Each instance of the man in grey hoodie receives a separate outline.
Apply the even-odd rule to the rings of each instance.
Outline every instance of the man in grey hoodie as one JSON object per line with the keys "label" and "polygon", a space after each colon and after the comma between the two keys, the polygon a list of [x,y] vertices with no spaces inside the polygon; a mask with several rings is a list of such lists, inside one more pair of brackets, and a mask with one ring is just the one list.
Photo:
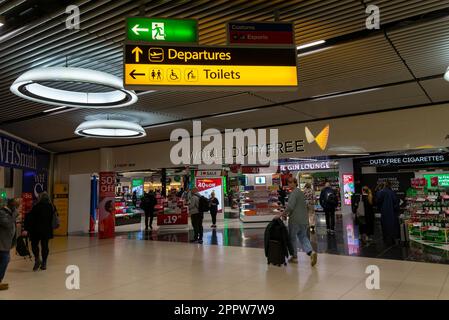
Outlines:
{"label": "man in grey hoodie", "polygon": [[203,243],[202,237],[203,239],[203,212],[200,212],[199,207],[199,203],[201,195],[198,193],[198,189],[197,188],[193,188],[189,203],[189,213],[194,231],[194,238],[190,241],[193,242],[197,242],[201,244],[201,243]]}
{"label": "man in grey hoodie", "polygon": [[311,257],[311,265],[315,266],[317,262],[317,253],[313,251],[307,232],[309,228],[309,221],[305,198],[303,192],[298,187],[297,179],[290,177],[288,180],[288,185],[293,191],[289,194],[287,206],[285,210],[285,214],[288,214],[289,219],[288,224],[289,234],[290,240],[294,250],[294,253],[290,260],[291,263],[298,263],[297,252],[298,248],[297,243],[298,239],[307,255]]}
{"label": "man in grey hoodie", "polygon": [[9,199],[4,207],[0,209],[0,290],[6,290],[9,288],[8,284],[2,282],[6,272],[6,270],[10,260],[10,250],[14,247],[16,238],[16,224],[17,214],[16,209],[18,205],[15,199]]}

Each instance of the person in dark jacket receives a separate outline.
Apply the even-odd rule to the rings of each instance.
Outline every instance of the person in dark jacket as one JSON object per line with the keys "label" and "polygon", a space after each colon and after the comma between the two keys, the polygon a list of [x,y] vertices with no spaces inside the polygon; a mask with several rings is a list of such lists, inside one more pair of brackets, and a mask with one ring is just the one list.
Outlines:
{"label": "person in dark jacket", "polygon": [[338,197],[336,192],[331,186],[329,182],[326,182],[325,186],[320,193],[320,197],[319,202],[325,213],[326,224],[328,233],[333,234],[335,233],[335,211],[338,206]]}
{"label": "person in dark jacket", "polygon": [[[42,191],[39,195],[38,202],[33,207],[31,211],[26,215],[24,228],[25,232],[30,237],[32,250],[35,260],[33,271],[42,270],[46,270],[47,266],[47,260],[49,253],[49,240],[53,238],[53,220],[56,213],[55,208],[51,202],[48,193]],[[41,251],[39,247],[39,243],[41,247]],[[42,259],[39,257],[42,256]]]}
{"label": "person in dark jacket", "polygon": [[215,193],[213,191],[209,200],[210,206],[210,212],[212,220],[212,224],[211,228],[216,228],[216,219],[218,211],[218,207],[219,203],[218,199],[215,197]]}
{"label": "person in dark jacket", "polygon": [[289,236],[288,230],[284,223],[282,222],[281,218],[277,217],[272,220],[267,226],[264,233],[264,243],[265,255],[268,259],[269,253],[269,246],[270,240],[275,240],[280,242],[283,256],[287,258],[294,255],[294,249],[290,241]]}
{"label": "person in dark jacket", "polygon": [[137,205],[137,199],[138,201],[137,196],[137,195],[136,191],[133,191],[132,196],[132,202],[134,207],[138,206]]}
{"label": "person in dark jacket", "polygon": [[278,199],[282,206],[283,207],[285,207],[286,192],[281,185],[280,187],[279,185],[278,194]]}
{"label": "person in dark jacket", "polygon": [[377,199],[377,206],[380,211],[381,215],[381,222],[384,241],[388,244],[393,244],[399,237],[400,231],[399,218],[399,201],[395,193],[391,188],[391,185],[389,181],[387,181],[383,189],[378,192],[376,197]]}
{"label": "person in dark jacket", "polygon": [[6,290],[10,287],[8,284],[3,282],[4,277],[10,260],[10,250],[14,247],[16,238],[16,229],[17,209],[18,205],[15,199],[9,199],[4,207],[0,209],[0,290]]}
{"label": "person in dark jacket", "polygon": [[[352,208],[354,213],[358,214],[356,217],[359,228],[359,235],[363,242],[371,241],[374,233],[374,225],[375,221],[374,208],[373,206],[374,202],[374,198],[373,194],[371,190],[367,185],[362,188],[362,194],[355,194],[352,201]],[[360,210],[363,210],[363,214],[360,214]],[[362,203],[363,208],[359,208]]]}
{"label": "person in dark jacket", "polygon": [[152,231],[152,224],[153,222],[155,209],[154,208],[157,203],[157,201],[153,191],[148,192],[150,193],[145,193],[145,194],[141,202],[141,209],[144,210],[145,216],[145,230],[148,230],[148,226]]}

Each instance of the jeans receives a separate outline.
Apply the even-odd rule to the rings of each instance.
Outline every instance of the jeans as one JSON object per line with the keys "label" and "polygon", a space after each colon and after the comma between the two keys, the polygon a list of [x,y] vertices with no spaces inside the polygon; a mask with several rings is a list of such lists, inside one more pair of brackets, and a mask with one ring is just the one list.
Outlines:
{"label": "jeans", "polygon": [[10,259],[10,252],[8,251],[0,251],[0,283],[1,283],[5,275],[7,267],[9,263]]}
{"label": "jeans", "polygon": [[[145,212],[145,228],[148,229],[148,226],[152,227],[153,220],[154,216],[154,212],[148,211],[150,212]],[[150,221],[148,221],[149,219]],[[147,223],[149,222],[149,224]]]}
{"label": "jeans", "polygon": [[316,222],[315,213],[315,206],[312,204],[307,204],[307,208],[309,220],[309,225],[311,226],[315,226]]}
{"label": "jeans", "polygon": [[310,241],[308,237],[308,232],[309,226],[305,224],[290,224],[288,225],[289,231],[289,235],[290,239],[293,249],[293,257],[297,257],[298,246],[297,243],[298,239],[303,249],[307,254],[310,254],[313,250]]}
{"label": "jeans", "polygon": [[214,212],[210,212],[212,220],[212,224],[215,225],[216,225],[217,212],[213,213]]}
{"label": "jeans", "polygon": [[325,212],[326,226],[328,230],[335,230],[335,209],[326,209],[324,210]]}
{"label": "jeans", "polygon": [[194,231],[194,240],[202,240],[203,236],[203,213],[198,213],[196,214],[192,214],[191,216],[191,220]]}
{"label": "jeans", "polygon": [[33,254],[35,258],[35,260],[39,260],[40,254],[39,245],[39,241],[41,245],[42,261],[45,265],[49,254],[49,239],[31,239],[31,245]]}

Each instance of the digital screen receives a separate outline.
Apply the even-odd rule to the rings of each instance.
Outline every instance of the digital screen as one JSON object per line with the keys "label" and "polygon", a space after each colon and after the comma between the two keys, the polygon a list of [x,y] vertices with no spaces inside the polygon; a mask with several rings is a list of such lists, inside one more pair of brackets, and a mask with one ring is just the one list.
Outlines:
{"label": "digital screen", "polygon": [[350,206],[351,204],[351,198],[355,191],[354,184],[354,176],[351,174],[343,174],[344,190],[344,204]]}
{"label": "digital screen", "polygon": [[261,185],[266,184],[266,177],[262,176],[256,176],[255,179],[255,184],[257,185]]}

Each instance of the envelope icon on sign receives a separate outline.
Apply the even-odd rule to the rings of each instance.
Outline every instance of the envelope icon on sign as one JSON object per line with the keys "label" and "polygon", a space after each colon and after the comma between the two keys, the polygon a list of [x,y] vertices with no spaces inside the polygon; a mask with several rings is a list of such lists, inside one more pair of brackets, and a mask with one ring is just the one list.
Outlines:
{"label": "envelope icon on sign", "polygon": [[152,62],[163,62],[164,60],[164,50],[161,48],[153,48],[153,47],[149,49],[149,60]]}

